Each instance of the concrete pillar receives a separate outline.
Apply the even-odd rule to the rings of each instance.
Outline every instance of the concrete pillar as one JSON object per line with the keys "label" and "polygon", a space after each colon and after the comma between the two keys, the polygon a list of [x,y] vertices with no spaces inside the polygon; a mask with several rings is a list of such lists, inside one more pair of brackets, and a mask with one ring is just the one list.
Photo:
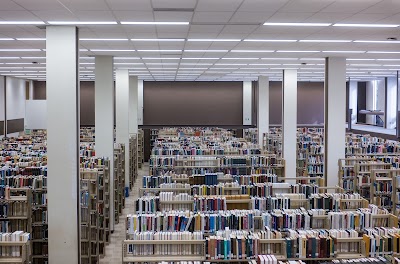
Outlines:
{"label": "concrete pillar", "polygon": [[338,185],[338,160],[341,158],[345,158],[345,144],[346,100],[346,59],[341,57],[327,57],[325,63],[325,120],[325,151],[324,174],[326,183],[329,187]]}
{"label": "concrete pillar", "polygon": [[257,126],[258,130],[258,144],[260,144],[263,148],[263,134],[269,132],[269,77],[264,76],[260,76],[258,79],[258,112],[257,110],[258,115],[257,122],[258,122]]}
{"label": "concrete pillar", "polygon": [[78,29],[73,26],[48,26],[46,30],[47,38],[46,42],[47,82],[47,128],[48,176],[48,232],[49,262],[61,264],[80,264],[79,257],[80,248],[79,237],[80,224],[79,217],[79,142],[80,116],[79,101],[79,44]]}

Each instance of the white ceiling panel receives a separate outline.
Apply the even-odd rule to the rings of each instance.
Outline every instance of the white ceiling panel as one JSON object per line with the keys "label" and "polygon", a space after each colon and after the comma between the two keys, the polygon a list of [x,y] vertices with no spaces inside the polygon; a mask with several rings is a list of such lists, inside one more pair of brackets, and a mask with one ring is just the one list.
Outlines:
{"label": "white ceiling panel", "polygon": [[348,13],[342,12],[336,13],[332,13],[326,12],[328,13],[322,12],[318,12],[306,19],[304,22],[313,23],[338,23],[343,21],[343,20],[352,16],[353,15]]}
{"label": "white ceiling panel", "polygon": [[247,35],[259,27],[258,25],[228,25],[224,27],[221,33],[225,33],[227,34],[232,33],[239,34],[243,34]]}
{"label": "white ceiling panel", "polygon": [[106,2],[112,10],[126,10],[145,11],[151,11],[152,9],[151,5],[151,1],[147,0],[135,0],[134,2],[131,0],[106,0]]}
{"label": "white ceiling panel", "polygon": [[49,11],[45,10],[36,10],[32,11],[32,13],[42,20],[45,21],[70,21],[77,20],[77,17],[72,13],[65,9],[60,9],[62,10],[53,10]]}
{"label": "white ceiling panel", "polygon": [[191,21],[192,15],[193,17],[193,12],[166,12],[163,11],[159,12],[154,12],[154,17],[155,21],[160,21],[169,22],[167,21],[176,22],[187,22]]}
{"label": "white ceiling panel", "polygon": [[400,12],[400,1],[394,0],[383,0],[362,11],[362,13],[374,14],[376,13],[391,14],[395,14],[399,12]]}
{"label": "white ceiling panel", "polygon": [[244,0],[243,4],[242,4],[238,10],[238,11],[251,12],[259,12],[262,10],[268,13],[276,12],[278,10],[286,4],[290,0],[267,0],[269,1],[261,0]]}
{"label": "white ceiling panel", "polygon": [[[35,15],[28,11],[7,11],[0,9],[0,18],[3,20],[16,21],[14,20],[29,21],[41,21]],[[0,7],[1,9],[1,5],[0,3]]]}
{"label": "white ceiling panel", "polygon": [[193,19],[193,22],[209,22],[207,23],[214,22],[220,22],[225,23],[229,21],[233,14],[233,12],[195,12]]}
{"label": "white ceiling panel", "polygon": [[[203,38],[204,39],[214,38],[218,38],[219,33],[217,32],[213,32],[209,33],[207,32],[201,33],[193,32],[189,32],[188,37],[188,38],[199,39]],[[187,42],[187,45],[198,44],[202,43],[200,42]]]}
{"label": "white ceiling panel", "polygon": [[268,22],[302,22],[314,15],[314,13],[306,12],[286,13],[288,12],[280,12],[276,13],[268,19]]}
{"label": "white ceiling panel", "polygon": [[17,4],[13,1],[9,0],[2,0],[1,3],[1,10],[12,10],[16,11],[19,10],[23,10],[25,9],[21,6]]}
{"label": "white ceiling panel", "polygon": [[222,30],[224,26],[222,25],[191,25],[189,31],[191,33],[218,33]]}
{"label": "white ceiling panel", "polygon": [[58,1],[64,5],[64,6],[73,11],[76,10],[90,10],[94,11],[109,10],[108,6],[104,0],[83,0],[85,1],[79,0],[56,0]]}
{"label": "white ceiling panel", "polygon": [[[170,32],[161,31],[163,32],[158,32],[157,37],[158,38],[174,38],[183,39],[187,37],[187,31],[178,32],[168,33]],[[181,44],[179,43],[177,43],[173,42],[173,43],[177,44]],[[182,43],[184,43],[183,41]]]}
{"label": "white ceiling panel", "polygon": [[334,0],[291,0],[278,11],[283,12],[317,12],[323,9],[333,3],[334,3]]}
{"label": "white ceiling panel", "polygon": [[199,0],[196,9],[196,11],[234,11],[240,6],[243,1],[244,0]]}
{"label": "white ceiling panel", "polygon": [[258,12],[236,12],[231,19],[230,22],[241,23],[259,23],[261,24],[268,20],[273,14],[274,13]]}
{"label": "white ceiling panel", "polygon": [[161,0],[151,0],[153,8],[194,8],[196,5],[197,0],[167,0],[169,1]]}
{"label": "white ceiling panel", "polygon": [[[27,10],[56,10],[65,9],[58,1],[46,0],[34,0],[36,1],[28,0],[14,0],[12,1],[21,6]],[[2,7],[1,10],[3,10]]]}
{"label": "white ceiling panel", "polygon": [[[347,18],[339,22],[344,23],[380,23],[380,20],[382,20],[388,17],[389,15],[382,13],[367,14],[363,13],[359,13]],[[378,30],[380,29],[376,29],[374,30]]]}
{"label": "white ceiling panel", "polygon": [[136,21],[145,22],[154,21],[153,14],[151,11],[127,11],[123,10],[125,11],[114,11],[113,13],[118,20],[121,21]]}
{"label": "white ceiling panel", "polygon": [[115,21],[115,18],[112,12],[110,11],[89,11],[85,10],[83,11],[75,11],[74,14],[82,21]]}
{"label": "white ceiling panel", "polygon": [[336,0],[335,2],[329,5],[321,10],[323,12],[327,12],[346,13],[357,13],[369,8],[370,7],[382,1],[383,0]]}

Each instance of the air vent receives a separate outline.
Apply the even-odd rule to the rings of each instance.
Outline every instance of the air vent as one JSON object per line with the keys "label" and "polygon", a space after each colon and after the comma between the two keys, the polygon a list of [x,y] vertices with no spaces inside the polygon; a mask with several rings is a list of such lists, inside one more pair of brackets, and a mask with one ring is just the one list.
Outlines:
{"label": "air vent", "polygon": [[194,12],[194,8],[153,8],[153,11],[158,12]]}

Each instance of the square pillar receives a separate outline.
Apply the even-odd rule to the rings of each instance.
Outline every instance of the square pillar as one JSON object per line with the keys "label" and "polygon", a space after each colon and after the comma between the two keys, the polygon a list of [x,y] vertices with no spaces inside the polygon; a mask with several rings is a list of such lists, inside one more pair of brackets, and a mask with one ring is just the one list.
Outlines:
{"label": "square pillar", "polygon": [[143,125],[143,85],[144,81],[142,80],[138,80],[138,125]]}
{"label": "square pillar", "polygon": [[345,158],[345,137],[346,107],[346,59],[343,57],[328,57],[325,61],[325,85],[324,89],[325,105],[325,116],[324,120],[325,124],[324,130],[325,136],[324,171],[325,181],[327,186],[332,187],[338,185],[338,160],[341,158]]}
{"label": "square pillar", "polygon": [[49,200],[48,207],[48,241],[49,263],[68,264],[80,264],[79,256],[80,252],[80,241],[79,237],[80,229],[79,189],[80,184],[79,167],[79,147],[80,111],[79,106],[80,102],[79,93],[80,89],[79,82],[79,44],[78,29],[74,26],[47,26],[46,31],[46,37],[47,87],[46,91],[47,101],[47,142],[48,164],[48,196]]}
{"label": "square pillar", "polygon": [[[108,157],[110,161],[110,180],[110,185],[109,183],[110,190],[114,190],[114,166],[113,162],[114,140],[114,99],[115,95],[114,91],[113,56],[96,56],[95,59],[95,133],[96,131],[95,144],[96,156],[101,157]],[[110,203],[109,201],[110,212],[114,212],[114,191],[110,191],[109,193]],[[110,214],[110,229],[114,231],[115,214]]]}
{"label": "square pillar", "polygon": [[258,133],[258,144],[263,147],[263,142],[263,134],[269,132],[269,77],[264,76],[260,76],[258,79],[258,109],[257,113],[258,115],[257,119],[258,125],[257,123]]}
{"label": "square pillar", "polygon": [[129,133],[132,134],[137,134],[138,132],[138,77],[136,76],[130,76],[129,83]]}
{"label": "square pillar", "polygon": [[125,193],[128,193],[129,188],[130,184],[129,169],[129,110],[129,73],[127,69],[117,69],[116,72],[116,143],[121,143],[125,145]]}
{"label": "square pillar", "polygon": [[252,82],[250,81],[244,81],[243,84],[243,124],[244,126],[248,126],[252,125],[252,117],[251,119],[252,113]]}
{"label": "square pillar", "polygon": [[[297,177],[297,109],[297,70],[288,69],[283,71],[283,88],[282,119],[282,155],[285,160],[285,176],[290,178]],[[296,183],[292,180],[289,180],[290,183]]]}

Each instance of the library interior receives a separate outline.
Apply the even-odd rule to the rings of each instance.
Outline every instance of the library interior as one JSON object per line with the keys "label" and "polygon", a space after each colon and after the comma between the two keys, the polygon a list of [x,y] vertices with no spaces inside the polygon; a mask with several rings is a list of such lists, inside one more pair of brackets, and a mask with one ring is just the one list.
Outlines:
{"label": "library interior", "polygon": [[251,264],[400,264],[400,0],[0,0],[0,264],[131,264],[135,263],[176,264],[226,263]]}

